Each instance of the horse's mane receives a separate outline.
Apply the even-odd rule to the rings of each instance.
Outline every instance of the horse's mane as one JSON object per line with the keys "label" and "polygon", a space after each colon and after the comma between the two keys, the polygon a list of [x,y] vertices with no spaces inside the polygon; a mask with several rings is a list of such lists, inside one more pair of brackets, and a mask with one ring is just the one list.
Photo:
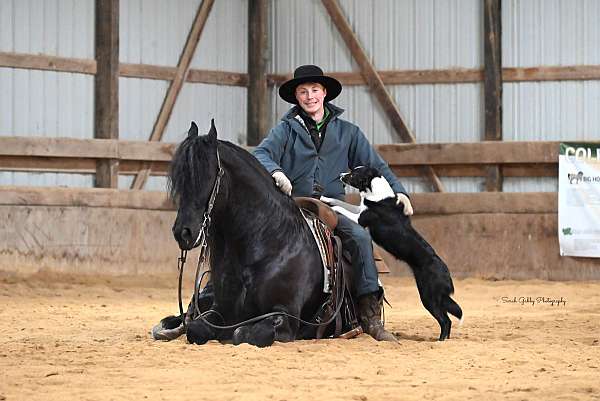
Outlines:
{"label": "horse's mane", "polygon": [[[182,193],[186,185],[192,184],[192,188],[199,188],[206,183],[202,181],[203,176],[208,169],[212,169],[216,172],[217,167],[211,165],[214,149],[207,136],[188,136],[177,148],[171,163],[167,183],[167,189],[172,199],[177,199],[178,194]],[[264,191],[273,191],[272,179],[266,170],[253,155],[239,146],[228,141],[217,140],[222,165],[231,161],[243,169],[251,169],[256,175],[260,182],[264,182]]]}

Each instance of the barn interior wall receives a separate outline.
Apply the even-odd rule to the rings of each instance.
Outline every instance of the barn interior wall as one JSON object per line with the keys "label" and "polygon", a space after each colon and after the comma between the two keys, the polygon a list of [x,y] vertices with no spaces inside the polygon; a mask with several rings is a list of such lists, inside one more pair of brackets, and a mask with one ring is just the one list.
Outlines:
{"label": "barn interior wall", "polygon": [[[480,39],[483,30],[481,2],[476,0],[460,1],[404,1],[346,0],[339,3],[376,70],[399,70],[461,68],[483,68],[483,50]],[[318,64],[326,71],[344,72],[358,71],[358,67],[321,2],[317,0],[298,2],[291,0],[272,0],[270,31],[271,56],[270,71],[277,73],[288,73],[301,64]],[[482,84],[410,85],[387,86],[406,122],[419,143],[470,142],[479,141],[483,130]],[[346,110],[343,117],[359,125],[372,143],[383,144],[400,142],[385,114],[366,86],[346,86],[335,103]],[[476,192],[481,190],[481,179],[444,177],[442,181],[450,192]],[[402,181],[410,192],[429,192],[429,185],[420,178],[406,178]],[[277,98],[272,107],[272,120],[274,124],[290,106]],[[271,96],[275,97],[277,88],[274,89]]]}
{"label": "barn interior wall", "polygon": [[[593,0],[554,1],[536,0],[527,1],[503,0],[502,5],[502,63],[506,67],[570,66],[575,65],[600,65],[600,29],[597,22],[600,18],[600,2]],[[600,81],[584,81],[503,83],[503,140],[508,141],[535,141],[539,140],[562,141],[576,141],[597,140],[600,136]],[[505,178],[503,190],[507,192],[548,191],[558,191],[558,181],[554,178]]]}
{"label": "barn interior wall", "polygon": [[[92,75],[7,68],[0,68],[0,135],[93,138],[93,95],[94,79]],[[90,59],[94,59],[94,0],[1,0],[0,5],[0,51]],[[188,33],[201,0],[179,0],[175,3],[170,0],[120,0],[120,62],[170,66],[176,66]],[[242,87],[224,86],[187,82],[183,87],[163,136],[165,142],[180,142],[193,119],[203,132],[208,130],[211,118],[215,119],[220,138],[242,144],[246,143],[246,89]],[[217,0],[214,4],[195,53],[190,68],[228,71],[246,73],[247,67],[247,0]],[[119,82],[119,138],[127,140],[148,140],[168,87],[168,81],[120,77]],[[0,172],[0,185],[17,185],[87,187],[93,186],[93,175],[44,173]],[[164,190],[165,177],[151,177],[145,189]],[[119,188],[128,188],[133,177],[120,176]]]}
{"label": "barn interior wall", "polygon": [[[482,24],[482,1],[476,0],[341,0],[340,5],[377,70],[483,68]],[[600,4],[594,0],[553,1],[537,0],[526,1],[506,0],[502,2],[503,46],[503,64],[507,67],[525,67],[545,65],[600,65]],[[81,74],[2,68],[0,72],[0,135],[45,136],[88,138],[93,137],[93,76]],[[600,81],[595,81],[503,83],[503,140],[580,140],[597,139],[600,128]],[[94,57],[94,0],[2,0],[0,4],[0,51],[90,59]],[[299,64],[317,63],[327,71],[357,71],[358,67],[319,0],[270,0],[268,73],[289,73]],[[480,141],[483,130],[483,89],[480,83],[426,85],[393,85],[388,88],[419,143],[467,142]],[[175,8],[170,0],[120,0],[120,62],[175,66],[200,0],[179,0]],[[184,86],[164,136],[164,141],[177,142],[182,138],[191,120],[196,120],[202,131],[207,129],[210,118],[215,118],[221,137],[239,143],[245,143],[246,117],[246,88],[189,83]],[[247,72],[247,0],[220,0],[215,2],[191,65],[195,68]],[[121,77],[120,82],[120,138],[147,140],[168,86],[166,81]],[[387,118],[367,88],[346,86],[336,103],[346,109],[345,117],[359,125],[371,141],[378,144],[399,142]],[[74,174],[0,172],[0,185],[47,185],[92,186],[93,176]],[[509,178],[505,180],[504,191],[557,191],[556,179]],[[473,192],[482,190],[481,178],[445,178],[441,179],[449,192]],[[276,86],[270,92],[270,120],[273,125],[289,106],[279,99]],[[404,182],[411,192],[428,191],[428,185],[420,178],[404,178]],[[152,177],[146,189],[164,189],[164,177]],[[121,176],[119,186],[126,189],[132,177]]]}

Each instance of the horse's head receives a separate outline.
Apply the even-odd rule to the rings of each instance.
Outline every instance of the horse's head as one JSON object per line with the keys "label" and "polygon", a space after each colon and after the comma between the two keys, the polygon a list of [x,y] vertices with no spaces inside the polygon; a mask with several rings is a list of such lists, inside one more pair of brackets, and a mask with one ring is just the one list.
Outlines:
{"label": "horse's head", "polygon": [[207,135],[199,136],[197,125],[192,121],[187,137],[178,147],[171,162],[168,182],[170,194],[179,209],[172,230],[175,238],[182,250],[188,250],[198,245],[197,241],[202,227],[205,213],[209,212],[209,205],[212,193],[219,190],[215,189],[220,165],[217,150],[217,132],[212,119],[210,131]]}

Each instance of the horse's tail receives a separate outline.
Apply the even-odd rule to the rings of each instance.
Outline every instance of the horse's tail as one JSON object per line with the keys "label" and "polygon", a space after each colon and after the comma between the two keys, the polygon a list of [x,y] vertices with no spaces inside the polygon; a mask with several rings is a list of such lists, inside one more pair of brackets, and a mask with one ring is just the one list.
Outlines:
{"label": "horse's tail", "polygon": [[448,312],[449,313],[454,316],[460,320],[459,324],[461,325],[463,321],[463,314],[462,310],[458,304],[449,296],[445,296],[443,301],[445,308]]}

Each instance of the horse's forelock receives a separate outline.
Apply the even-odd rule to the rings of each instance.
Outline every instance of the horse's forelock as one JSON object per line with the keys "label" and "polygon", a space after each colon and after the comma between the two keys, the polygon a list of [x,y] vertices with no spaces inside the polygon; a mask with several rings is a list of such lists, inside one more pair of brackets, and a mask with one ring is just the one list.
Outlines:
{"label": "horse's forelock", "polygon": [[168,179],[168,190],[172,199],[176,199],[183,191],[187,185],[198,189],[201,185],[201,176],[197,173],[205,168],[202,162],[208,160],[208,156],[204,137],[187,137],[178,147],[172,159]]}

